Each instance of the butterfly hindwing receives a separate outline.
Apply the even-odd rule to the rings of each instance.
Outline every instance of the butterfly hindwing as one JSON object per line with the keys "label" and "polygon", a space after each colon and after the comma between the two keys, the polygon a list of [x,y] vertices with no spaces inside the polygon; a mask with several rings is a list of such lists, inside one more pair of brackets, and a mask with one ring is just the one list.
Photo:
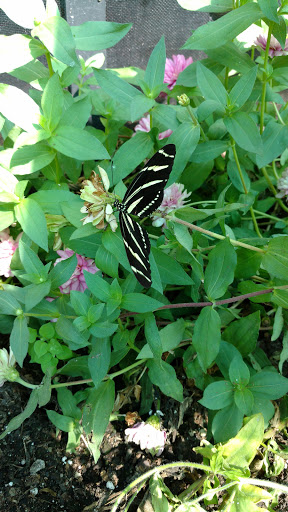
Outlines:
{"label": "butterfly hindwing", "polygon": [[148,216],[158,208],[162,202],[165,187],[169,178],[169,176],[173,166],[175,154],[175,145],[169,144],[160,149],[147,163],[145,167],[140,171],[127,190],[122,203],[126,211],[130,214],[136,215],[140,218]]}
{"label": "butterfly hindwing", "polygon": [[119,219],[121,232],[128,260],[135,276],[142,286],[147,288],[151,286],[151,272],[149,260],[150,244],[149,238],[147,232],[136,222],[131,218],[129,214],[124,211],[119,211]]}

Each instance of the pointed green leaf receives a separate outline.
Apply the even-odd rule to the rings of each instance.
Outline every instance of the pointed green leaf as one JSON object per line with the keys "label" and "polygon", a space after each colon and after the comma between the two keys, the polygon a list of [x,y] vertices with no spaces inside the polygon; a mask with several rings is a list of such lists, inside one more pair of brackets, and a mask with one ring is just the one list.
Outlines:
{"label": "pointed green leaf", "polygon": [[12,331],[10,337],[10,345],[15,357],[18,364],[22,367],[25,356],[26,357],[28,350],[28,344],[30,335],[29,330],[27,324],[27,318],[23,316],[17,316],[14,321]]}
{"label": "pointed green leaf", "polygon": [[47,122],[48,127],[52,133],[55,128],[56,128],[62,116],[62,112],[64,103],[64,97],[62,89],[60,85],[59,77],[57,73],[54,74],[48,81],[43,92],[41,100],[41,104],[44,116]]}
{"label": "pointed green leaf", "polygon": [[159,362],[151,359],[146,362],[147,366],[149,370],[148,374],[150,379],[154,385],[159,386],[160,390],[167,396],[169,396],[180,402],[184,401],[183,400],[183,388],[181,382],[177,379],[175,370],[172,366],[162,360]]}
{"label": "pointed green leaf", "polygon": [[89,21],[78,26],[72,26],[71,28],[75,41],[76,48],[79,50],[87,50],[96,51],[105,49],[115,45],[126,35],[132,26],[131,22],[126,24],[104,21]]}
{"label": "pointed green leaf", "polygon": [[96,389],[106,375],[109,369],[111,353],[111,347],[109,338],[105,338],[101,339],[100,338],[92,339],[92,349],[88,357],[88,367],[95,387]]}
{"label": "pointed green leaf", "polygon": [[151,91],[159,85],[163,85],[165,65],[166,59],[166,54],[165,41],[163,35],[160,40],[154,48],[152,52],[148,61],[145,73],[144,78],[145,83],[147,84]]}
{"label": "pointed green leaf", "polygon": [[75,50],[75,41],[69,24],[62,18],[57,15],[46,20],[34,28],[31,33],[33,37],[38,37],[43,43],[54,57],[68,66],[74,67],[78,62]]}
{"label": "pointed green leaf", "polygon": [[206,371],[217,356],[219,350],[221,338],[221,321],[217,312],[211,307],[204,307],[201,311],[194,325],[193,344],[197,352],[200,364],[204,372]]}
{"label": "pointed green leaf", "polygon": [[197,63],[197,82],[199,87],[202,94],[206,100],[212,100],[225,106],[227,102],[227,92],[221,81],[218,78],[213,72],[204,66],[203,66],[199,60]]}
{"label": "pointed green leaf", "polygon": [[229,285],[233,282],[234,276],[234,271],[236,266],[237,260],[235,248],[233,247],[228,238],[219,242],[209,255],[209,262],[206,268],[204,282],[205,290],[210,300],[213,301],[224,295]]}
{"label": "pointed green leaf", "polygon": [[33,199],[29,198],[24,198],[15,208],[15,215],[23,230],[27,234],[29,238],[46,251],[48,251],[48,236],[46,220],[43,211],[39,206]]}
{"label": "pointed green leaf", "polygon": [[61,123],[55,130],[49,142],[51,146],[64,155],[83,161],[88,160],[95,160],[110,159],[109,154],[105,148],[98,139],[87,131],[78,128],[74,126],[63,126]]}

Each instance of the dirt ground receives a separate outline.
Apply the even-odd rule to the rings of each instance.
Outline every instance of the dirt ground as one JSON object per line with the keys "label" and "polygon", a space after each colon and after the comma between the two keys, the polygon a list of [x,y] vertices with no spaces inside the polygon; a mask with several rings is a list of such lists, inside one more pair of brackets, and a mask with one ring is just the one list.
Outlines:
{"label": "dirt ground", "polygon": [[[134,479],[155,466],[176,461],[202,462],[202,458],[194,453],[193,447],[198,446],[207,425],[206,411],[198,403],[202,393],[189,382],[185,383],[190,395],[182,405],[166,397],[161,399],[161,409],[164,414],[163,425],[168,433],[168,441],[161,456],[154,458],[142,451],[134,444],[126,444],[124,439],[125,421],[117,421],[110,424],[102,445],[102,455],[97,464],[94,463],[83,442],[74,455],[65,451],[67,434],[60,432],[56,437],[55,428],[49,421],[44,408],[36,410],[32,416],[18,430],[13,432],[0,442],[0,510],[7,512],[99,512],[110,510],[119,493]],[[0,432],[4,429],[10,419],[22,410],[29,397],[29,390],[18,385],[6,382],[0,390]],[[166,477],[165,482],[174,494],[179,494],[200,477],[200,473],[183,470]],[[276,509],[277,512],[288,512],[288,498],[283,495]],[[288,485],[288,472],[286,468],[275,481]],[[141,492],[129,510],[135,512],[146,491]],[[55,398],[46,408],[58,410]],[[137,404],[133,403],[127,406],[127,410],[137,410]],[[258,473],[257,478],[265,478],[264,474]],[[216,508],[205,507],[210,511]]]}

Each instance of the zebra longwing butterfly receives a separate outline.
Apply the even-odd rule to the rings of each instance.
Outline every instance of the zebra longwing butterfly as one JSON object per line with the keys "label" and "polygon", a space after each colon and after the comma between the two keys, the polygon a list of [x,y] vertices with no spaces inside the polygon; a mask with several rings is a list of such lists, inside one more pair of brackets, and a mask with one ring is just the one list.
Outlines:
{"label": "zebra longwing butterfly", "polygon": [[127,256],[132,270],[136,278],[144,288],[148,288],[152,285],[151,276],[151,272],[149,260],[150,246],[150,242],[146,230],[142,228],[140,224],[134,221],[130,215],[135,215],[141,218],[148,216],[158,208],[162,202],[164,193],[164,188],[168,180],[173,164],[176,152],[174,144],[168,144],[161,149],[148,161],[146,165],[138,174],[127,189],[122,204],[117,199],[113,204],[119,211],[119,218],[120,228]]}

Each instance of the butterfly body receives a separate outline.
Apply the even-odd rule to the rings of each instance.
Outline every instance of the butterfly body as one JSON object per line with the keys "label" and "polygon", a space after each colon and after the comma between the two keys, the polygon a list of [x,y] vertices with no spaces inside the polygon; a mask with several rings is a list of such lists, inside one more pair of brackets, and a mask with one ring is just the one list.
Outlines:
{"label": "butterfly body", "polygon": [[126,192],[122,203],[117,200],[113,204],[119,210],[119,218],[120,228],[127,256],[132,270],[135,276],[142,286],[147,288],[151,286],[151,272],[149,260],[150,246],[149,236],[139,223],[132,219],[131,215],[138,216],[140,219],[148,216],[158,208],[162,203],[165,187],[172,169],[175,156],[175,147],[172,143],[161,148],[148,162],[145,167],[141,170],[131,183]]}

